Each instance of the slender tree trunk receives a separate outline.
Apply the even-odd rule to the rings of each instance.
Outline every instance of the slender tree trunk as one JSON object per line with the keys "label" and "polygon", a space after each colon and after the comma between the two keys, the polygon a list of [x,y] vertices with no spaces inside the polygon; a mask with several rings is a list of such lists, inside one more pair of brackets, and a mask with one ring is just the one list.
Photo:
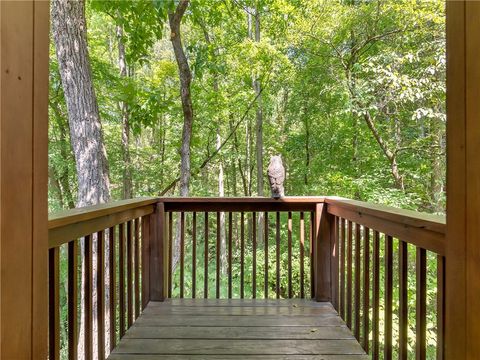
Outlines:
{"label": "slender tree trunk", "polygon": [[[191,175],[190,154],[193,119],[193,109],[190,88],[192,76],[188,61],[183,48],[180,29],[181,21],[189,4],[189,0],[180,0],[174,12],[169,14],[169,22],[171,33],[171,40],[179,72],[180,84],[180,91],[184,121],[182,133],[182,142],[180,152],[181,156],[180,179],[180,196],[186,197],[189,196],[189,188]],[[177,221],[177,234],[175,238],[174,255],[172,265],[174,270],[179,260],[180,238],[180,223]]]}
{"label": "slender tree trunk", "polygon": [[430,180],[430,188],[431,208],[432,212],[439,213],[445,211],[441,201],[444,190],[443,181],[443,169],[440,155],[443,141],[443,133],[440,120],[436,119],[431,119],[431,132],[432,140],[431,163],[432,170]]}
{"label": "slender tree trunk", "polygon": [[[129,113],[128,104],[124,101],[120,101],[119,106],[122,122],[122,137],[121,142],[123,163],[122,172],[123,198],[128,199],[133,197],[132,180],[132,173],[131,168],[132,168],[129,145],[130,147],[130,134]],[[122,79],[126,80],[128,76],[128,69],[125,51],[123,25],[116,25],[116,32],[118,47],[118,63],[120,75]],[[119,13],[118,17],[122,16]]]}
{"label": "slender tree trunk", "polygon": [[51,165],[50,164],[48,168],[49,184],[49,188],[52,192],[55,197],[56,197],[61,209],[65,208],[65,204],[64,197],[59,181],[59,176],[57,173],[56,169]]}
{"label": "slender tree trunk", "polygon": [[[50,106],[54,113],[59,133],[60,155],[64,163],[69,163],[72,159],[71,147],[70,140],[68,136],[69,131],[68,127],[67,114],[61,111],[57,102],[50,102]],[[66,166],[61,169],[52,169],[52,176],[54,173],[57,178],[60,191],[61,191],[64,203],[63,207],[74,208],[75,206],[75,199],[71,189],[70,180],[69,168]]]}
{"label": "slender tree trunk", "polygon": [[310,123],[308,118],[307,107],[305,103],[303,114],[304,118],[305,132],[305,166],[304,179],[304,183],[307,187],[308,183],[308,177],[310,165]]}
{"label": "slender tree trunk", "polygon": [[[255,150],[256,164],[257,192],[257,196],[264,196],[263,165],[263,111],[261,89],[260,74],[254,73],[252,76],[252,83],[256,98],[256,118],[255,127],[256,145]],[[251,33],[253,32],[252,19],[250,13],[248,17],[249,21],[249,26],[250,36],[254,36],[253,40],[258,43],[260,40],[261,35],[260,22],[260,15],[258,7],[254,7],[254,34]],[[258,213],[257,220],[257,241],[259,244],[263,243],[264,219],[263,213]]]}
{"label": "slender tree trunk", "polygon": [[398,189],[404,190],[404,184],[403,177],[400,173],[397,160],[397,156],[396,152],[392,151],[389,147],[385,140],[382,138],[380,134],[376,128],[372,118],[369,112],[364,113],[364,119],[372,133],[375,139],[384,153],[390,164],[391,173],[394,179],[395,185]]}
{"label": "slender tree trunk", "polygon": [[[227,269],[226,243],[225,229],[225,212],[220,212],[220,247],[221,263],[221,267],[222,273],[226,273]],[[219,197],[225,197],[224,178],[224,174],[223,165],[221,156],[219,161],[218,178],[218,193]],[[221,145],[221,139],[219,131],[217,129],[217,138],[216,145],[218,151]]]}
{"label": "slender tree trunk", "polygon": [[[256,120],[256,152],[257,174],[257,196],[264,196],[264,190],[263,157],[263,108],[261,92],[261,83],[259,78],[261,74],[255,74],[254,77],[253,86],[255,93],[257,97]],[[260,42],[260,15],[257,7],[255,10],[255,42]]]}
{"label": "slender tree trunk", "polygon": [[[57,0],[52,2],[51,10],[52,28],[59,68],[68,111],[70,137],[75,159],[78,183],[77,207],[107,202],[110,198],[109,183],[109,175],[106,152],[104,145],[100,118],[97,101],[93,85],[87,45],[87,37],[84,1]],[[85,325],[82,316],[81,320],[78,343],[79,349],[79,354],[83,354],[84,342],[83,334]],[[93,297],[93,317],[96,318],[96,292],[94,286]],[[96,250],[93,255],[94,273],[93,283],[96,283]],[[82,313],[85,296],[82,285],[81,295]],[[85,277],[85,264],[82,260],[82,283]],[[81,253],[84,253],[84,242],[81,241]],[[94,333],[96,333],[96,323],[94,323]],[[94,335],[94,347],[97,339]],[[96,248],[95,243],[92,248]]]}

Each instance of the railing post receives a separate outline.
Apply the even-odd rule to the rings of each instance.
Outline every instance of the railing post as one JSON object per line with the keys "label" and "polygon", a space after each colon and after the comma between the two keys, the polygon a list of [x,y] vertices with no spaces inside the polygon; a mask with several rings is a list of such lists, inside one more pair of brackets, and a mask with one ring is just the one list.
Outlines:
{"label": "railing post", "polygon": [[168,256],[167,258],[168,251],[166,231],[165,211],[164,202],[158,202],[155,207],[155,212],[151,215],[149,232],[150,236],[150,301],[163,301],[167,296]]}
{"label": "railing post", "polygon": [[315,249],[314,260],[315,282],[315,297],[316,301],[331,301],[331,256],[330,252],[331,248],[330,234],[331,230],[331,224],[334,220],[332,215],[327,213],[327,203],[316,203],[315,222]]}

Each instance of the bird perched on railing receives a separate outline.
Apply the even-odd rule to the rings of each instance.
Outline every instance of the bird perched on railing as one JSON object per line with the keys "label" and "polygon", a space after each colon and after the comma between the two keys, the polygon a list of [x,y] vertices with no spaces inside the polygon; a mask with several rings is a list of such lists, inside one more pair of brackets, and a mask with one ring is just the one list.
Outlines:
{"label": "bird perched on railing", "polygon": [[268,168],[267,173],[271,187],[272,197],[276,199],[280,198],[284,196],[284,188],[283,184],[285,179],[285,169],[283,165],[282,160],[280,155],[276,156],[272,156]]}

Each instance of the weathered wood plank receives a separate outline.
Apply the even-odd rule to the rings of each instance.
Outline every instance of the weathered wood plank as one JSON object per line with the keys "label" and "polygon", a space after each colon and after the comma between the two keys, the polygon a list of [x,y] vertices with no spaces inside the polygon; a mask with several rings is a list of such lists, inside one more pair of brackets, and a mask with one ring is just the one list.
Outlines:
{"label": "weathered wood plank", "polygon": [[304,354],[316,355],[323,354],[363,354],[363,351],[358,342],[354,340],[283,340],[268,340],[264,339],[254,340],[217,339],[208,341],[188,339],[188,341],[176,339],[169,339],[168,341],[162,342],[157,339],[124,339],[117,347],[113,353],[156,354],[201,354],[205,355],[212,354],[216,354],[273,355]]}
{"label": "weathered wood plank", "polygon": [[247,326],[308,326],[312,327],[321,326],[342,326],[343,322],[340,317],[330,314],[325,314],[317,315],[313,318],[309,316],[297,317],[293,319],[289,316],[267,315],[259,317],[253,316],[235,316],[233,320],[231,316],[213,316],[190,315],[186,316],[170,315],[164,315],[160,316],[156,315],[146,314],[138,318],[135,324],[137,326],[163,326],[167,327],[174,326],[210,326],[214,327],[225,326],[231,326],[234,322],[236,327]]}
{"label": "weathered wood plank", "polygon": [[291,307],[289,306],[306,307],[328,307],[333,309],[332,305],[328,302],[316,302],[309,299],[290,299],[287,301],[283,299],[192,299],[184,298],[186,299],[173,298],[171,299],[167,299],[163,302],[152,301],[149,303],[149,307],[157,306],[182,305],[182,306],[207,307],[214,306],[212,307],[223,306],[233,307],[236,306],[276,306],[274,307],[282,306]]}
{"label": "weathered wood plank", "polygon": [[219,316],[226,316],[249,315],[259,316],[263,315],[294,316],[315,316],[325,314],[337,315],[331,306],[315,307],[274,306],[247,306],[207,306],[203,307],[199,306],[192,307],[184,306],[151,306],[146,308],[143,314],[147,315],[156,315],[160,316],[169,315],[187,316],[191,315],[200,316],[208,316],[212,315]]}
{"label": "weathered wood plank", "polygon": [[[271,360],[299,359],[304,360],[368,360],[371,358],[366,355],[353,354],[349,355],[315,355],[293,354],[287,355],[249,355],[248,358],[254,360],[254,359]],[[167,355],[155,354],[157,355],[121,354],[113,354],[108,358],[111,360],[133,360],[131,359],[140,360],[167,359],[205,359],[206,355],[197,355],[193,354],[185,355],[175,355],[171,354]],[[230,355],[223,354],[225,355],[208,355],[208,359],[216,360],[219,359],[244,359],[246,355],[236,355],[228,354]]]}
{"label": "weathered wood plank", "polygon": [[237,327],[233,326],[219,327],[193,327],[187,326],[167,327],[156,327],[134,326],[126,333],[125,338],[173,339],[203,339],[207,341],[210,339],[310,339],[349,339],[353,340],[354,338],[350,331],[344,326],[328,326],[324,327],[320,326],[315,328],[294,326],[290,327],[268,327],[264,326],[252,327]]}

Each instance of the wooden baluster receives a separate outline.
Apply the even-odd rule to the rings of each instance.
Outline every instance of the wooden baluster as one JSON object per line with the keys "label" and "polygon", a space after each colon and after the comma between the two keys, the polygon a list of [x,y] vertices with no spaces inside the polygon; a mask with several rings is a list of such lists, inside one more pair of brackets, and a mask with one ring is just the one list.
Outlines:
{"label": "wooden baluster", "polygon": [[220,212],[217,212],[216,233],[216,250],[215,248],[216,254],[216,298],[219,299],[220,297],[220,275],[221,271],[220,266],[221,266],[220,261],[220,249],[221,243],[220,245],[221,235],[220,216]]}
{"label": "wooden baluster", "polygon": [[132,221],[130,220],[127,224],[127,254],[126,258],[127,264],[127,328],[131,327],[133,320],[133,275],[132,262],[133,258],[132,249]]}
{"label": "wooden baluster", "polygon": [[[60,299],[59,288],[60,284],[59,271],[59,250],[58,246],[53,248],[49,249],[49,269],[48,273],[49,279],[49,359],[56,360],[60,359]],[[12,328],[10,331],[14,331]]]}
{"label": "wooden baluster", "polygon": [[408,353],[407,345],[408,327],[408,248],[407,243],[400,240],[399,243],[399,360],[406,360]]}
{"label": "wooden baluster", "polygon": [[97,232],[97,335],[98,355],[98,359],[101,360],[105,359],[105,279],[104,272],[105,260],[104,262],[105,254],[105,235],[104,231],[99,231],[101,232]]}
{"label": "wooden baluster", "polygon": [[314,265],[316,243],[314,240],[316,236],[315,233],[315,213],[310,211],[309,232],[309,249],[310,271],[310,296],[312,299],[315,298],[315,280],[316,282],[315,273],[315,263]]}
{"label": "wooden baluster", "polygon": [[229,225],[228,232],[228,298],[231,299],[232,297],[232,235],[233,225],[232,212],[228,212],[228,221]]}
{"label": "wooden baluster", "polygon": [[364,242],[363,275],[364,275],[363,282],[364,285],[363,290],[363,347],[366,352],[369,353],[369,340],[370,318],[370,253],[370,232],[368,227],[364,227],[364,236],[363,238]]}
{"label": "wooden baluster", "polygon": [[[116,345],[116,254],[115,231],[115,227],[111,227],[109,230],[109,309],[110,317],[109,321],[110,333],[110,353]],[[142,293],[142,300],[147,301],[148,297],[147,293]],[[144,282],[144,284],[149,282],[143,278],[146,275],[143,273],[142,279]],[[142,285],[142,291],[146,291],[147,287],[144,285]],[[145,235],[142,228],[142,237],[145,237],[146,233]],[[144,219],[142,219],[142,227],[144,224]]]}
{"label": "wooden baluster", "polygon": [[339,274],[340,276],[340,302],[339,306],[340,310],[340,315],[344,321],[346,317],[345,314],[345,283],[346,253],[345,228],[346,224],[344,218],[342,218],[340,224],[340,270]]}
{"label": "wooden baluster", "polygon": [[372,360],[378,360],[380,355],[379,334],[379,311],[380,289],[380,236],[378,231],[374,231],[373,258],[373,288],[372,305],[373,309],[372,320]]}
{"label": "wooden baluster", "polygon": [[256,212],[253,212],[252,215],[252,257],[253,255],[252,264],[252,298],[255,299],[256,297],[256,251],[257,247],[256,236],[257,236],[256,231]]}
{"label": "wooden baluster", "polygon": [[332,304],[337,312],[339,309],[339,219],[336,215],[330,223],[331,228],[330,231],[330,237],[331,243],[330,247],[331,261],[331,268],[330,272],[331,274]]}
{"label": "wooden baluster", "polygon": [[304,253],[305,249],[304,247],[305,235],[305,231],[304,214],[302,211],[300,214],[300,298],[305,298],[304,281]]}
{"label": "wooden baluster", "polygon": [[264,298],[268,300],[269,294],[269,289],[268,262],[268,250],[269,230],[269,223],[268,225],[269,218],[268,220],[269,215],[267,211],[264,214],[264,267]]}
{"label": "wooden baluster", "polygon": [[288,297],[291,298],[293,297],[292,274],[292,212],[288,212],[288,265]]}
{"label": "wooden baluster", "polygon": [[361,239],[361,227],[357,222],[355,225],[355,261],[354,284],[354,293],[355,311],[355,315],[354,334],[358,341],[360,338],[360,311],[361,307],[360,298],[361,272],[361,245],[360,247]]}
{"label": "wooden baluster", "polygon": [[78,283],[78,244],[76,240],[68,242],[68,270],[67,268],[68,276],[68,318],[68,358],[71,360],[77,359],[77,347],[78,325]]}
{"label": "wooden baluster", "polygon": [[427,270],[426,255],[426,250],[417,247],[416,252],[416,360],[422,360],[426,359],[426,274]]}
{"label": "wooden baluster", "polygon": [[385,240],[385,319],[384,342],[384,354],[385,360],[392,360],[392,317],[393,285],[393,240],[390,235],[386,235]]}
{"label": "wooden baluster", "polygon": [[85,359],[89,360],[93,358],[93,323],[92,312],[93,312],[92,297],[92,235],[87,235],[84,239],[84,246],[85,254],[84,252],[85,271],[84,292],[85,296],[84,309],[84,341]]}
{"label": "wooden baluster", "polygon": [[168,264],[167,283],[167,287],[168,297],[171,298],[172,296],[172,291],[173,269],[173,263],[172,265],[173,259],[173,213],[169,211],[168,216]]}
{"label": "wooden baluster", "polygon": [[276,214],[276,298],[279,299],[280,297],[280,275],[281,277],[280,270],[280,214],[278,211]]}
{"label": "wooden baluster", "polygon": [[241,212],[240,234],[241,256],[241,260],[240,258],[241,263],[240,276],[240,298],[244,300],[244,260],[245,244],[245,240],[244,223],[245,219],[244,212]]}
{"label": "wooden baluster", "polygon": [[[142,249],[141,250],[142,254],[141,267],[142,265],[141,271],[142,275],[141,279],[142,283],[142,309],[145,309],[150,299],[150,235],[150,216],[144,216],[141,220]],[[112,253],[111,255],[115,259]],[[115,269],[115,267],[112,268]]]}
{"label": "wooden baluster", "polygon": [[135,263],[134,272],[134,281],[135,285],[134,289],[135,299],[135,319],[137,319],[140,313],[140,283],[139,285],[140,277],[140,265],[139,261],[140,261],[139,257],[140,247],[139,224],[139,220],[138,218],[134,220],[134,265]]}
{"label": "wooden baluster", "polygon": [[125,265],[125,224],[122,222],[119,226],[119,328],[120,338],[124,337],[125,331]]}
{"label": "wooden baluster", "polygon": [[208,212],[205,212],[204,215],[204,298],[207,299],[208,297],[208,267],[209,243],[209,229]]}
{"label": "wooden baluster", "polygon": [[352,233],[353,231],[353,225],[351,221],[348,221],[347,228],[347,266],[346,301],[346,312],[347,310],[346,319],[346,323],[351,330],[352,326],[352,271],[353,239]]}
{"label": "wooden baluster", "polygon": [[185,244],[185,213],[181,211],[180,216],[180,298],[184,298],[184,275],[185,271],[184,267],[185,257],[185,248],[184,250]]}
{"label": "wooden baluster", "polygon": [[196,232],[196,228],[197,226],[196,221],[197,217],[196,216],[196,212],[193,212],[192,219],[192,298],[196,298],[196,249],[197,245]]}
{"label": "wooden baluster", "polygon": [[437,258],[437,360],[444,360],[444,342],[445,330],[444,328],[445,314],[445,257],[438,255]]}

